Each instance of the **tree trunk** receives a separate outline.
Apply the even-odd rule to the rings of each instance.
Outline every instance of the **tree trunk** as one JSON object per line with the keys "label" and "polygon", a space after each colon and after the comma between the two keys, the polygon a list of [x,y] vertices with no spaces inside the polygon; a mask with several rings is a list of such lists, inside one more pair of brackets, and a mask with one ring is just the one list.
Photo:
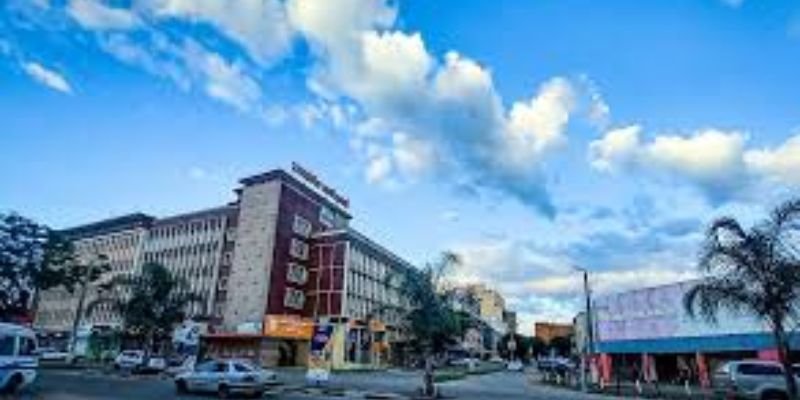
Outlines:
{"label": "tree trunk", "polygon": [[436,394],[435,391],[434,375],[432,355],[431,353],[427,352],[425,356],[424,381],[423,391],[424,396],[432,397]]}
{"label": "tree trunk", "polygon": [[786,334],[783,329],[783,325],[779,323],[774,325],[774,334],[778,353],[779,361],[783,367],[785,381],[790,400],[791,399],[798,399],[798,391],[797,384],[795,380],[792,368],[792,364],[789,355],[789,349],[787,341]]}
{"label": "tree trunk", "polygon": [[85,282],[81,282],[80,294],[72,326],[70,341],[70,346],[69,351],[74,357],[77,343],[77,334],[81,320],[82,320],[85,300],[88,288],[88,284]]}

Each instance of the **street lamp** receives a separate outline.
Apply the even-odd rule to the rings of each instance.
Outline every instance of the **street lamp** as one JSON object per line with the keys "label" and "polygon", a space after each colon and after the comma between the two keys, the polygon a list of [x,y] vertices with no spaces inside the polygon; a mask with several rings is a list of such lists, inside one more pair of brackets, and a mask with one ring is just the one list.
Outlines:
{"label": "street lamp", "polygon": [[585,301],[585,327],[583,349],[583,353],[581,361],[581,387],[584,392],[588,392],[587,377],[586,371],[588,366],[588,360],[592,359],[593,351],[593,337],[591,303],[591,296],[588,278],[588,270],[578,266],[573,266],[573,268],[583,274],[583,285]]}

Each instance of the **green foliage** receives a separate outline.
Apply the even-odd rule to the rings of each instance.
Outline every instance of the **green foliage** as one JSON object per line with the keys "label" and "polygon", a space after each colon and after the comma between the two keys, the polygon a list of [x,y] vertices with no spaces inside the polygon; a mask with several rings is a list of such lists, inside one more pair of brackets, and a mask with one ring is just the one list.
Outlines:
{"label": "green foliage", "polygon": [[427,265],[422,269],[407,269],[400,278],[400,295],[410,301],[410,309],[405,319],[407,331],[411,334],[413,349],[420,354],[440,353],[444,351],[447,344],[452,343],[454,338],[465,331],[468,324],[463,315],[457,313],[450,308],[449,292],[444,288],[445,284],[444,277],[450,267],[459,263],[459,259],[455,254],[445,253],[437,262]]}
{"label": "green foliage", "polygon": [[[498,351],[501,357],[508,359],[528,360],[531,350],[531,338],[522,336],[522,335],[515,333],[508,333],[503,336],[498,344]],[[512,338],[516,345],[513,353],[509,347],[509,343]]]}
{"label": "green foliage", "polygon": [[772,328],[780,358],[785,367],[787,384],[792,397],[796,397],[797,389],[789,369],[787,325],[798,318],[798,306],[800,298],[800,217],[800,199],[787,202],[775,209],[768,219],[748,230],[742,227],[734,218],[724,217],[713,222],[707,232],[705,244],[701,253],[699,265],[703,278],[686,292],[683,302],[688,315],[701,317],[715,323],[719,311],[724,310],[737,314],[746,314],[762,320]]}
{"label": "green foliage", "polygon": [[550,349],[554,350],[557,355],[562,356],[569,356],[572,350],[572,337],[568,336],[558,336],[551,339],[548,345]]}
{"label": "green foliage", "polygon": [[155,336],[168,334],[175,325],[185,319],[185,308],[193,302],[202,301],[201,297],[188,291],[188,284],[185,280],[172,275],[164,266],[156,263],[148,263],[143,265],[140,273],[134,276],[118,275],[104,285],[100,296],[88,305],[88,310],[90,314],[103,304],[109,305],[112,310],[122,316],[124,328],[130,333],[140,335],[151,342]]}
{"label": "green foliage", "polygon": [[0,321],[7,321],[22,317],[27,313],[32,296],[36,291],[44,290],[63,285],[72,288],[67,269],[75,260],[74,249],[71,243],[49,228],[15,213],[0,214],[0,289]]}

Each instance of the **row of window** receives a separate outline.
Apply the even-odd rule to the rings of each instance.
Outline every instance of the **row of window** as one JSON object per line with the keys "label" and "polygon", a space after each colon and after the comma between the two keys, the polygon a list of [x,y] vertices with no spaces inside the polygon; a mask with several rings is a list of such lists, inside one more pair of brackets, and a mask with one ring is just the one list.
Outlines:
{"label": "row of window", "polygon": [[78,241],[75,246],[81,250],[85,250],[91,254],[116,252],[135,249],[139,243],[139,232],[125,232],[95,237]]}
{"label": "row of window", "polygon": [[151,256],[155,256],[163,258],[166,257],[177,257],[201,255],[211,252],[216,252],[220,246],[220,242],[216,241],[210,241],[212,242],[196,243],[198,244],[179,246],[171,246],[165,249],[160,250],[150,249],[146,252],[145,257]]}
{"label": "row of window", "polygon": [[175,238],[175,237],[205,233],[210,230],[214,230],[222,228],[223,224],[223,218],[215,218],[205,220],[173,225],[155,228],[150,231],[151,237],[156,238]]}

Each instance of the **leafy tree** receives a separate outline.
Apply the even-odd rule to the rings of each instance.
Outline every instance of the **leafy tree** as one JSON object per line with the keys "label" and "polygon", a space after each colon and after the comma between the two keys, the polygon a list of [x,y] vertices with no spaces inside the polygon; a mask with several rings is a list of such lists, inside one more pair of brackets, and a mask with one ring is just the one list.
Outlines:
{"label": "leafy tree", "polygon": [[0,213],[0,321],[11,321],[20,319],[28,313],[34,295],[40,291],[59,286],[72,287],[67,273],[68,267],[75,260],[74,249],[71,243],[56,232],[27,218],[14,213],[4,214]]}
{"label": "leafy tree", "polygon": [[452,310],[449,297],[453,291],[447,290],[445,275],[451,267],[461,262],[458,256],[449,252],[443,254],[441,258],[435,262],[427,265],[422,269],[407,269],[402,274],[400,282],[401,297],[409,300],[410,304],[406,318],[406,331],[410,333],[411,339],[415,349],[424,359],[425,365],[423,392],[427,396],[432,396],[437,392],[433,381],[434,357],[444,352],[448,343],[452,343],[454,338],[465,329],[460,326],[462,322],[457,313]]}
{"label": "leafy tree", "polygon": [[189,286],[186,280],[173,275],[162,265],[157,263],[148,263],[143,265],[140,273],[136,275],[118,275],[105,284],[97,299],[90,302],[86,311],[91,314],[102,305],[108,305],[112,311],[118,314],[122,317],[124,328],[129,332],[139,335],[145,339],[148,350],[153,350],[156,336],[164,335],[170,332],[175,325],[185,319],[185,310],[191,303],[201,301],[202,297],[189,291]]}
{"label": "leafy tree", "polygon": [[[503,358],[510,360],[514,359],[519,360],[527,360],[530,349],[530,339],[516,333],[508,333],[503,335],[498,345],[498,351]],[[513,339],[514,347],[513,349],[509,347]]]}
{"label": "leafy tree", "polygon": [[528,339],[529,343],[530,352],[533,357],[538,357],[544,354],[547,346],[545,342],[539,337],[533,336]]}
{"label": "leafy tree", "polygon": [[75,350],[77,338],[77,332],[84,315],[85,302],[89,287],[98,282],[111,270],[107,256],[100,254],[87,262],[74,262],[66,271],[68,285],[67,290],[72,294],[78,289],[78,302],[72,325],[70,347],[71,351]]}
{"label": "leafy tree", "polygon": [[699,268],[704,275],[700,281],[688,290],[683,299],[686,312],[692,316],[700,315],[709,322],[716,322],[718,313],[723,310],[739,314],[748,314],[766,323],[772,331],[780,362],[783,366],[786,383],[791,398],[797,398],[797,386],[792,374],[788,342],[789,323],[799,317],[797,308],[800,297],[800,249],[797,244],[800,237],[800,199],[787,202],[776,208],[766,220],[748,229],[743,228],[734,218],[725,217],[715,220],[709,227],[699,261]]}
{"label": "leafy tree", "polygon": [[554,350],[557,355],[562,356],[567,356],[570,354],[572,347],[572,338],[569,336],[558,336],[551,339],[549,343],[549,347]]}

